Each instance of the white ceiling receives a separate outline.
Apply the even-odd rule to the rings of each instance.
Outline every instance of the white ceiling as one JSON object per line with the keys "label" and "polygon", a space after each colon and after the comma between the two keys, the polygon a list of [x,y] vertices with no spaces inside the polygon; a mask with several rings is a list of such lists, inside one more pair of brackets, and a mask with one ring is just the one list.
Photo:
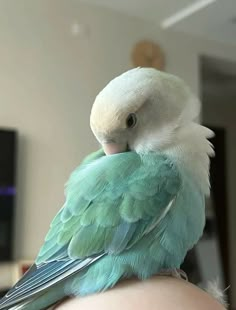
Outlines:
{"label": "white ceiling", "polygon": [[[169,29],[199,36],[218,41],[236,45],[236,0],[216,0],[216,1],[207,6],[203,9],[177,23]],[[122,12],[131,16],[135,16],[156,24],[160,26],[161,22],[187,6],[198,1],[195,0],[120,0],[83,0],[83,2],[105,7]]]}

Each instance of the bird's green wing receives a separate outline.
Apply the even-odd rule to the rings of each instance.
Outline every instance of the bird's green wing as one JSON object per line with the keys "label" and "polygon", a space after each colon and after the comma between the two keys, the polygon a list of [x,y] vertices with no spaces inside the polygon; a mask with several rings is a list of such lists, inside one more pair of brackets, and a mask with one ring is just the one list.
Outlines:
{"label": "bird's green wing", "polygon": [[163,155],[150,154],[141,156],[134,152],[128,152],[109,156],[103,156],[97,159],[85,163],[73,172],[67,184],[65,205],[59,212],[52,223],[44,244],[38,256],[36,263],[38,264],[57,259],[69,258],[76,259],[82,259],[103,253],[118,253],[131,246],[156,226],[167,211],[171,203],[175,198],[181,186],[181,178],[175,165]]}
{"label": "bird's green wing", "polygon": [[175,165],[165,157],[161,155],[151,154],[140,156],[136,153],[130,152],[107,156],[100,151],[90,156],[72,174],[67,185],[65,205],[54,218],[44,244],[41,249],[35,264],[31,268],[23,277],[5,296],[0,303],[0,309],[6,309],[18,303],[23,302],[44,291],[87,267],[103,256],[112,253],[119,253],[130,248],[154,228],[163,227],[162,221],[171,206],[181,187],[181,178]]}

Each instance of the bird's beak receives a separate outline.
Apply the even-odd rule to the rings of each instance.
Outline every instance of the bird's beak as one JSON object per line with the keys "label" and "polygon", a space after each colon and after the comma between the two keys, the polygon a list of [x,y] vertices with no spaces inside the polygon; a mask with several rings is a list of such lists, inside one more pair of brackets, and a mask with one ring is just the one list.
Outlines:
{"label": "bird's beak", "polygon": [[104,151],[106,155],[110,155],[120,153],[127,151],[127,144],[125,143],[104,143],[102,146]]}

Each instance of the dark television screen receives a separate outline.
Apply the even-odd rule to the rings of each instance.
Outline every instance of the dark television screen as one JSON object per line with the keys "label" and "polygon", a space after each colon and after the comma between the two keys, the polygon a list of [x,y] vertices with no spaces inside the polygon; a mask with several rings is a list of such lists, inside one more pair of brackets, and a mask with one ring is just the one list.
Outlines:
{"label": "dark television screen", "polygon": [[14,186],[15,184],[15,163],[16,133],[15,131],[4,130],[0,130],[0,186]]}
{"label": "dark television screen", "polygon": [[12,259],[12,242],[13,230],[14,210],[16,190],[15,182],[16,170],[16,155],[17,135],[16,131],[12,130],[8,130],[0,129],[0,261]]}

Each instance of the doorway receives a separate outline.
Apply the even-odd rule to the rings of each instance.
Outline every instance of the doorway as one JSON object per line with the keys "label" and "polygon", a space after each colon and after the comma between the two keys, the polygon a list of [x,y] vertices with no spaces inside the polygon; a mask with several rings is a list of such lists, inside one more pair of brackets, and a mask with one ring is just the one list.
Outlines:
{"label": "doorway", "polygon": [[215,270],[216,276],[222,273],[222,284],[226,287],[230,285],[228,292],[231,300],[236,300],[236,295],[235,291],[236,285],[236,268],[234,263],[236,260],[236,249],[235,245],[236,229],[235,225],[236,215],[236,142],[236,64],[230,61],[207,56],[200,56],[200,63],[201,92],[202,108],[202,122],[209,127],[215,130],[216,135],[212,142],[215,146],[216,150],[216,155],[212,162],[211,169],[211,181],[212,185],[211,196],[211,205],[215,219],[214,223],[216,228],[215,237],[219,250],[219,263],[218,270]]}

